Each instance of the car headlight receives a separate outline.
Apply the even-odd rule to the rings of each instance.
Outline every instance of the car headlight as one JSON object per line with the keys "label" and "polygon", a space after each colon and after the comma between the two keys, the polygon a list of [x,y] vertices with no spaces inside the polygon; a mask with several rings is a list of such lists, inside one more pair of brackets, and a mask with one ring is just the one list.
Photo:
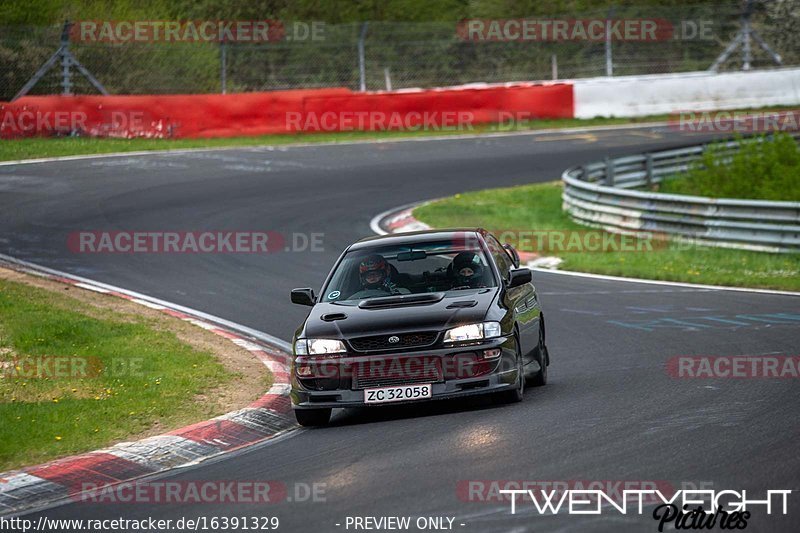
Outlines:
{"label": "car headlight", "polygon": [[444,342],[456,342],[485,339],[497,337],[501,336],[501,327],[499,322],[492,321],[461,326],[445,331]]}
{"label": "car headlight", "polygon": [[318,355],[325,354],[342,353],[346,351],[345,345],[342,341],[333,339],[298,339],[295,344],[295,355]]}

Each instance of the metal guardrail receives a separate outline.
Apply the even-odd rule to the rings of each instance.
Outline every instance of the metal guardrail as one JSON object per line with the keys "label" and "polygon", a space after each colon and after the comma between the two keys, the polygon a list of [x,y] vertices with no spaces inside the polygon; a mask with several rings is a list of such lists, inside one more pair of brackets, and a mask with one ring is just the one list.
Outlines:
{"label": "metal guardrail", "polygon": [[[618,233],[661,234],[706,245],[775,252],[800,252],[800,202],[793,202],[716,198],[658,193],[634,189],[658,183],[666,177],[687,171],[706,151],[708,144],[615,158],[567,169],[562,176],[564,184],[563,207],[576,222]],[[739,148],[739,141],[727,141],[721,153],[734,154]]]}

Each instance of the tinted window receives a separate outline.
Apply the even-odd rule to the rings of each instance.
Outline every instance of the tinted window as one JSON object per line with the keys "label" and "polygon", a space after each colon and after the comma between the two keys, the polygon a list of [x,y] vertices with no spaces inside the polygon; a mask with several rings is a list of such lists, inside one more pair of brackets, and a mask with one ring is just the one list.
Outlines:
{"label": "tinted window", "polygon": [[486,241],[490,252],[495,261],[503,279],[508,280],[510,276],[510,271],[513,265],[510,258],[505,250],[493,236],[487,236]]}

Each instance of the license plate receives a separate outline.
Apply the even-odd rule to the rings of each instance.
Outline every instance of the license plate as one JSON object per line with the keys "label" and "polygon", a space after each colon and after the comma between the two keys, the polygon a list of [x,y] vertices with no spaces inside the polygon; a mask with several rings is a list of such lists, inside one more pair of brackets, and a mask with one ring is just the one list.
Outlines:
{"label": "license plate", "polygon": [[365,389],[364,392],[365,403],[382,403],[411,400],[428,398],[432,397],[432,384],[417,384],[419,385],[397,386]]}

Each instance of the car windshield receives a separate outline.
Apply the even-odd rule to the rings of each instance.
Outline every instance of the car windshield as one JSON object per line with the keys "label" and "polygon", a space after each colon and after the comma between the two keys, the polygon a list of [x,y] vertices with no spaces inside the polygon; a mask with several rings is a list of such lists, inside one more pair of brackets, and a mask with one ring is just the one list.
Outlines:
{"label": "car windshield", "polygon": [[456,245],[451,241],[416,243],[412,246],[379,246],[358,249],[347,253],[338,266],[325,289],[323,301],[332,302],[359,300],[378,297],[496,287],[496,280],[483,251],[476,245]]}

